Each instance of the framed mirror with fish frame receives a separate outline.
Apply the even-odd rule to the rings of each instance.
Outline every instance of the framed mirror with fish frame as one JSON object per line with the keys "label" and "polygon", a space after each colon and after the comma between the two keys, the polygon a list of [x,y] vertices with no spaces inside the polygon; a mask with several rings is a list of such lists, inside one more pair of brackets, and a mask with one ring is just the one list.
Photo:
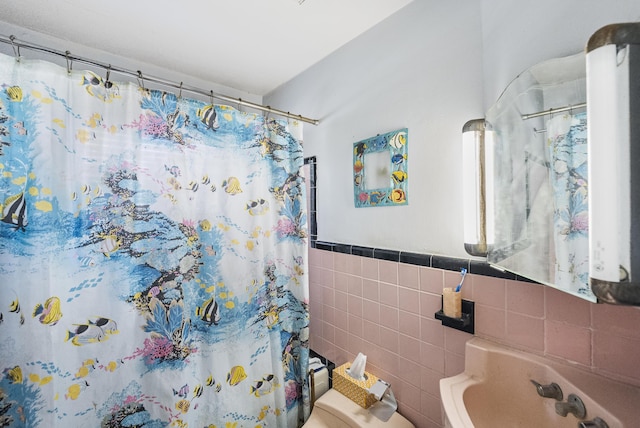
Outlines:
{"label": "framed mirror with fish frame", "polygon": [[408,165],[408,129],[404,128],[356,142],[353,149],[353,163],[354,203],[357,208],[364,207],[407,205],[408,201],[407,189],[408,185],[408,175],[407,171]]}

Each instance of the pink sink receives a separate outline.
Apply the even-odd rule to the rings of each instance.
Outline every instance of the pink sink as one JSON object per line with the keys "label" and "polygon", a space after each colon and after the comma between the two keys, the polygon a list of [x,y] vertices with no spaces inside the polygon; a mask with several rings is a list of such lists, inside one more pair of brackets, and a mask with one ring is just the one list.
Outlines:
{"label": "pink sink", "polygon": [[[561,428],[567,427],[576,428],[579,422],[592,420],[597,417],[606,422],[609,428],[637,428],[640,418],[640,388],[612,380],[560,362],[525,352],[516,350],[479,338],[473,338],[466,343],[465,371],[461,374],[440,380],[440,392],[446,418],[444,427],[451,428],[517,427],[522,428],[554,427]],[[556,382],[563,391],[563,401],[567,401],[569,394],[575,394],[582,400],[586,409],[586,417],[579,419],[571,413],[564,417],[557,414],[555,409],[556,399],[540,397],[531,379],[543,385]]]}

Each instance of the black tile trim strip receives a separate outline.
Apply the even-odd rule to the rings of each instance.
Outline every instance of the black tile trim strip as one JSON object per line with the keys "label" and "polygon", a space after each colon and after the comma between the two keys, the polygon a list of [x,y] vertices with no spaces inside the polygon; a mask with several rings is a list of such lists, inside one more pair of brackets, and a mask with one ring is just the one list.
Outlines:
{"label": "black tile trim strip", "polygon": [[470,265],[468,269],[469,272],[474,274],[487,276],[506,279],[515,280],[520,279],[516,274],[506,271],[500,270],[492,266],[488,263],[484,261],[471,260]]}
{"label": "black tile trim strip", "polygon": [[333,251],[335,244],[319,241],[315,241],[315,248],[322,250],[331,251]]}
{"label": "black tile trim strip", "polygon": [[413,253],[407,252],[400,252],[400,262],[403,263],[423,266],[427,267],[431,267],[432,255],[428,254]]}
{"label": "black tile trim strip", "polygon": [[356,255],[364,257],[373,258],[374,256],[374,248],[356,246],[352,246],[351,249],[351,253],[352,255]]}
{"label": "black tile trim strip", "polygon": [[336,243],[333,248],[333,251],[336,252],[347,254],[351,254],[351,245],[339,244]]}
{"label": "black tile trim strip", "polygon": [[431,267],[446,270],[459,271],[465,267],[470,274],[470,260],[450,257],[438,256],[433,255],[432,260]]}
{"label": "black tile trim strip", "polygon": [[504,279],[514,280],[535,283],[536,281],[523,277],[507,271],[503,271],[491,266],[488,262],[481,260],[456,258],[437,255],[425,254],[393,250],[365,247],[353,245],[313,240],[310,247],[322,250],[354,255],[359,256],[403,263],[446,270],[459,271],[463,268],[467,269],[469,273],[479,275]]}
{"label": "black tile trim strip", "polygon": [[373,248],[373,258],[378,259],[396,262],[400,262],[400,251],[396,251],[392,250]]}
{"label": "black tile trim strip", "polygon": [[318,225],[317,224],[317,209],[316,205],[317,201],[316,194],[317,189],[316,185],[317,169],[317,161],[315,156],[304,158],[304,165],[308,165],[308,177],[305,177],[309,184],[308,203],[309,201],[307,216],[309,228],[309,240],[311,248],[316,248],[317,234]]}

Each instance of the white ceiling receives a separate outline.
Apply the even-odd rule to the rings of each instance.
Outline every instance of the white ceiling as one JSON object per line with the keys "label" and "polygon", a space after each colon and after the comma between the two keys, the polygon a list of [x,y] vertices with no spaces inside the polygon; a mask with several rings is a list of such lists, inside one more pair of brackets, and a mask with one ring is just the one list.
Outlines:
{"label": "white ceiling", "polygon": [[[165,0],[117,0],[103,1],[71,0],[46,1],[38,0],[3,1],[0,20],[47,35],[143,62],[260,96],[267,94],[412,1],[408,0],[186,0],[169,2]],[[0,34],[4,33],[0,21]]]}

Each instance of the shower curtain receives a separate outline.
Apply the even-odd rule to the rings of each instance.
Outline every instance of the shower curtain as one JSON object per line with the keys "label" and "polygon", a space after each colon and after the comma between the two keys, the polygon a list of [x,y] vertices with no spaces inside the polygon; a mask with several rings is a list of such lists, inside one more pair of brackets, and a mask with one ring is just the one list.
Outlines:
{"label": "shower curtain", "polygon": [[550,119],[547,124],[548,147],[550,159],[550,180],[553,192],[554,212],[553,218],[555,259],[555,284],[564,289],[573,293],[593,297],[588,282],[589,253],[588,238],[588,198],[587,129],[587,115],[584,113],[559,115]]}
{"label": "shower curtain", "polygon": [[67,70],[47,62],[20,60],[2,55],[0,65],[0,427],[296,427],[308,416],[308,293],[305,194],[300,126],[145,88],[141,85],[110,82],[97,73]]}

